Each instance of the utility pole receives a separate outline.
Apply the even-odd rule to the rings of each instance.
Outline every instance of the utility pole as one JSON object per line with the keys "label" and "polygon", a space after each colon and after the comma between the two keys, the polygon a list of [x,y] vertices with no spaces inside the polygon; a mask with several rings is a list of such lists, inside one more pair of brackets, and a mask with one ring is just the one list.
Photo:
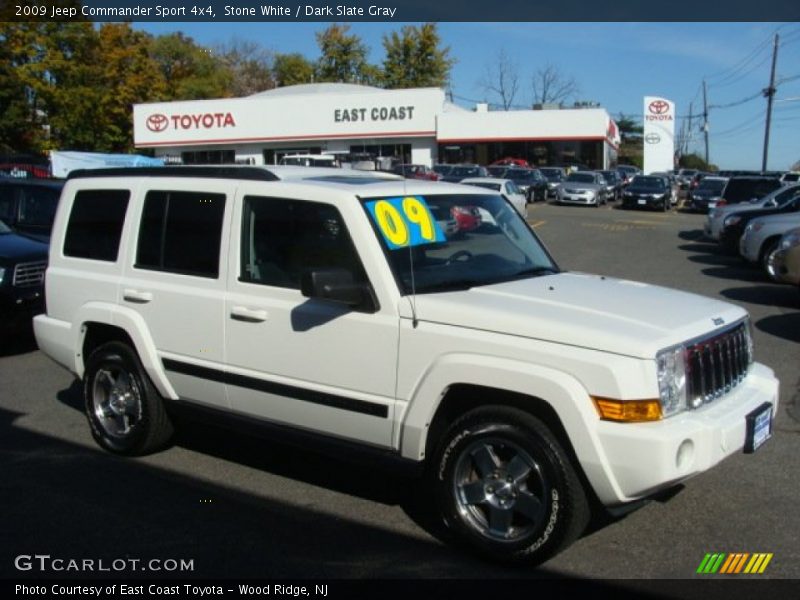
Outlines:
{"label": "utility pole", "polygon": [[693,129],[693,103],[690,103],[689,107],[688,124],[686,128],[686,136],[684,139],[684,145],[683,154],[689,154],[689,142],[691,141]]}
{"label": "utility pole", "polygon": [[703,83],[703,106],[704,110],[703,115],[704,120],[703,127],[705,142],[705,161],[708,166],[709,162],[709,154],[708,123],[708,115],[707,92],[706,82],[704,78]]}
{"label": "utility pole", "polygon": [[772,110],[773,102],[773,98],[776,92],[775,85],[775,76],[777,56],[779,41],[779,36],[776,32],[775,36],[770,79],[769,87],[762,91],[767,100],[767,109],[764,144],[762,163],[762,173],[767,170],[768,151]]}

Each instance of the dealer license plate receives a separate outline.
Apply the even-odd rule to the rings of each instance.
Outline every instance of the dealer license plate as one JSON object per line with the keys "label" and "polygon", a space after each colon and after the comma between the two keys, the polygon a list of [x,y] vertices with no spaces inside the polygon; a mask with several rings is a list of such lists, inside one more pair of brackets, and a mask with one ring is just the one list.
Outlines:
{"label": "dealer license plate", "polygon": [[772,433],[772,404],[768,403],[764,403],[746,416],[746,434],[744,450],[745,453],[753,453],[771,437]]}
{"label": "dealer license plate", "polygon": [[639,205],[644,205],[646,204],[646,200],[642,199],[640,199],[637,201]]}

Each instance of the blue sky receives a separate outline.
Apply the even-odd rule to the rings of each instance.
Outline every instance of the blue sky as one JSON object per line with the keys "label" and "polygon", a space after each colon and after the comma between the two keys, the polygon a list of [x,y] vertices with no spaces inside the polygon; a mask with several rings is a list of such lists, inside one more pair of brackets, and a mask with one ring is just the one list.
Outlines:
{"label": "blue sky", "polygon": [[[702,78],[708,82],[710,160],[725,169],[761,168],[767,100],[761,96],[745,101],[768,86],[773,36],[777,31],[781,38],[776,71],[779,84],[775,100],[769,151],[768,169],[786,169],[800,159],[800,23],[523,23],[440,23],[438,27],[443,42],[457,61],[452,72],[453,92],[458,103],[471,108],[471,100],[493,100],[479,83],[502,48],[516,65],[520,83],[515,105],[531,104],[531,79],[537,70],[549,64],[576,80],[580,88],[580,99],[597,101],[614,116],[620,113],[641,118],[644,95],[661,95],[675,101],[678,115],[688,115],[691,102],[696,115],[702,108]],[[327,27],[325,23],[270,23],[262,22],[218,23],[139,23],[134,25],[155,35],[180,30],[202,44],[212,46],[237,38],[254,41],[278,53],[299,52],[314,60],[319,54],[314,33]],[[371,62],[380,62],[383,56],[382,35],[401,28],[402,23],[353,23],[350,28],[371,48]],[[698,119],[690,150],[703,154],[703,142]]]}

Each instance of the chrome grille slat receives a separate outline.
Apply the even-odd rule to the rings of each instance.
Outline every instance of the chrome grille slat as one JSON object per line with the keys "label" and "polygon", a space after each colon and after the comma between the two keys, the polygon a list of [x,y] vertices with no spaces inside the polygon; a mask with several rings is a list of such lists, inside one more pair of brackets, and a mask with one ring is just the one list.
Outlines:
{"label": "chrome grille slat", "polygon": [[749,348],[747,338],[746,325],[743,323],[724,333],[691,343],[686,349],[687,364],[689,373],[687,378],[688,396],[692,404],[697,406],[714,400],[729,392],[744,379],[750,363]]}
{"label": "chrome grille slat", "polygon": [[38,262],[22,263],[17,264],[14,270],[12,285],[19,287],[30,287],[39,285],[44,281],[44,277],[47,264],[46,261],[36,261]]}

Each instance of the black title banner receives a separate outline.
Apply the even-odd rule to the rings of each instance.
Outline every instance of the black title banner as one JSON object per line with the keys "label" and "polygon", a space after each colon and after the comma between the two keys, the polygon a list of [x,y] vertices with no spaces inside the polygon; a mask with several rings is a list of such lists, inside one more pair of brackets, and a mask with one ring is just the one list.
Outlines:
{"label": "black title banner", "polygon": [[0,17],[5,21],[64,20],[180,22],[192,21],[201,22],[270,21],[283,22],[336,21],[354,22],[383,21],[408,22],[424,21],[447,22],[469,21],[520,22],[540,21],[549,22],[689,22],[800,21],[800,3],[795,0],[729,0],[723,4],[709,0],[672,0],[666,3],[643,0],[572,0],[566,3],[541,0],[505,0],[501,3],[478,0],[354,0],[343,2],[275,0],[61,0],[0,0]]}

